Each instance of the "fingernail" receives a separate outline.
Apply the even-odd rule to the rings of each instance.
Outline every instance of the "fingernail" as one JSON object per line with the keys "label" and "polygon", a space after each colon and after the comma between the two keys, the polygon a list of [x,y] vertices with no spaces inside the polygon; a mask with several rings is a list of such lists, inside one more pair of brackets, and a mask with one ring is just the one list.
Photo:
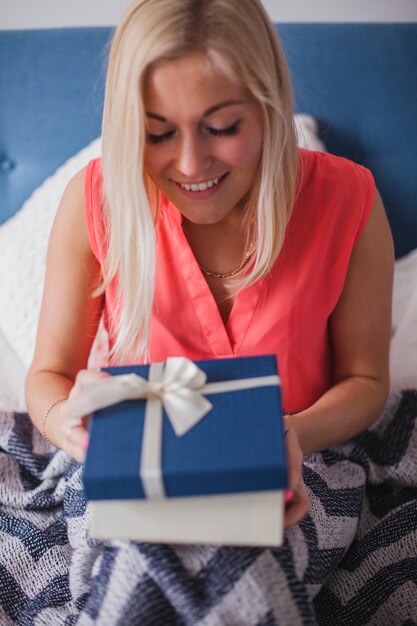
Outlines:
{"label": "fingernail", "polygon": [[293,499],[294,493],[292,490],[287,490],[285,493],[285,503],[289,503]]}
{"label": "fingernail", "polygon": [[81,445],[82,445],[82,447],[85,451],[88,447],[89,439],[88,434],[84,439]]}

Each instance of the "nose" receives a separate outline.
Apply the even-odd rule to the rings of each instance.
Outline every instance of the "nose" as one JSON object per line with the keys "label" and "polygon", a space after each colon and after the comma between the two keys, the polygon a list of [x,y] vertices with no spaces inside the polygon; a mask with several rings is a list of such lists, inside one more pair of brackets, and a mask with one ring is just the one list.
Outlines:
{"label": "nose", "polygon": [[190,133],[184,134],[178,144],[178,149],[176,161],[176,168],[183,176],[190,180],[195,180],[209,168],[213,160],[208,151],[203,137],[199,137],[198,134]]}

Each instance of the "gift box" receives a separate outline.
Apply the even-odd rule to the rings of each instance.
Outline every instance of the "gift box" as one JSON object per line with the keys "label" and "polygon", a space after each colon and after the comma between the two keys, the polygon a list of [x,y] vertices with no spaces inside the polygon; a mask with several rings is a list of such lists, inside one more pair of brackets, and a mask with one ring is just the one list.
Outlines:
{"label": "gift box", "polygon": [[[85,491],[90,509],[90,536],[98,538],[124,538],[142,541],[239,544],[244,545],[280,545],[282,538],[283,514],[283,493],[287,485],[287,467],[282,422],[279,379],[277,375],[276,356],[263,356],[191,362],[181,357],[169,359],[165,364],[105,368],[112,376],[88,391],[90,407],[100,407],[92,413],[88,451],[83,476]],[[85,406],[79,411],[90,412]]]}

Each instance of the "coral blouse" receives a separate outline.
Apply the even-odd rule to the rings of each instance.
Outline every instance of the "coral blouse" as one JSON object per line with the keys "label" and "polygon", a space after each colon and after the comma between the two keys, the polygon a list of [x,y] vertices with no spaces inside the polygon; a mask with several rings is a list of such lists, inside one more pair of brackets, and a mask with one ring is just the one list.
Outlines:
{"label": "coral blouse", "polygon": [[[283,249],[268,274],[238,294],[227,322],[223,322],[216,304],[181,227],[181,213],[163,196],[157,228],[157,257],[155,294],[151,324],[150,353],[152,361],[163,361],[169,356],[185,356],[194,360],[268,354],[276,354],[281,378],[284,411],[288,413],[303,410],[315,402],[332,385],[332,348],[329,331],[329,319],[342,293],[352,251],[366,224],[375,195],[375,184],[370,171],[348,160],[328,154],[300,149],[302,175],[297,198],[287,230]],[[103,219],[101,161],[97,159],[90,162],[86,170],[85,187],[86,219],[91,249],[102,265],[106,252]],[[105,292],[104,313],[108,329],[115,311],[116,283],[114,279]]]}

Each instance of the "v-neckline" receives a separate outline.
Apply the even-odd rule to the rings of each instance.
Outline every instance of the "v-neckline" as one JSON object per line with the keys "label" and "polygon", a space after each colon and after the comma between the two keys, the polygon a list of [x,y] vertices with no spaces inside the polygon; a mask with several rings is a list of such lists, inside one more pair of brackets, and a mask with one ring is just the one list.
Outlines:
{"label": "v-neckline", "polygon": [[195,312],[207,341],[210,350],[216,358],[237,356],[242,343],[254,315],[262,290],[265,276],[239,292],[236,297],[226,323],[224,323],[213,294],[200,268],[183,230],[181,223],[181,214],[169,201],[165,204],[166,212],[173,227],[172,230],[178,254],[179,271],[183,274],[189,296],[194,307]]}

